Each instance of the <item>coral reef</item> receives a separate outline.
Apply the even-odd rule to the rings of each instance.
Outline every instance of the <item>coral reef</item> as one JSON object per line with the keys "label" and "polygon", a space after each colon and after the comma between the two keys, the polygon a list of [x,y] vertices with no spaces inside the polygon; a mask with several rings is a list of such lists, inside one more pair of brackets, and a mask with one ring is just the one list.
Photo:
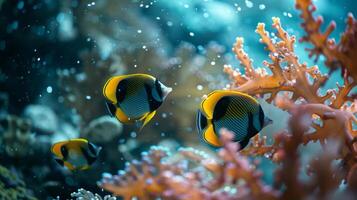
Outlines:
{"label": "coral reef", "polygon": [[118,198],[108,195],[104,196],[103,198],[99,195],[98,194],[94,194],[91,192],[84,189],[78,189],[78,191],[71,194],[71,196],[76,198],[76,200],[115,200]]}
{"label": "coral reef", "polygon": [[314,17],[313,14],[316,9],[316,7],[311,0],[296,0],[296,8],[301,11],[301,15],[300,15],[303,20],[302,26],[307,34],[300,41],[312,43],[313,47],[308,51],[310,52],[309,56],[316,56],[316,61],[320,55],[324,55],[326,66],[332,70],[336,70],[338,68],[343,68],[342,73],[347,72],[347,75],[353,77],[354,80],[357,80],[357,65],[355,61],[357,54],[357,22],[351,12],[348,16],[346,21],[347,25],[346,30],[342,34],[337,45],[334,38],[329,38],[330,34],[334,31],[336,27],[336,23],[333,21],[329,24],[324,32],[320,31],[321,27],[323,24],[323,20],[322,16]]}
{"label": "coral reef", "polygon": [[282,155],[281,166],[275,171],[274,185],[269,185],[261,180],[262,173],[257,169],[257,162],[250,162],[248,158],[237,152],[239,144],[231,142],[232,133],[226,130],[222,130],[220,139],[224,147],[218,151],[218,159],[210,158],[204,153],[191,148],[181,148],[178,153],[182,158],[173,159],[169,152],[161,147],[152,147],[149,152],[143,154],[142,160],[128,163],[125,170],[119,171],[117,175],[104,174],[99,186],[115,195],[128,199],[135,197],[139,199],[153,199],[157,198],[166,199],[230,199],[234,200],[245,199],[323,199],[330,197],[343,197],[351,200],[356,193],[354,186],[357,177],[354,169],[349,176],[348,186],[344,189],[338,189],[340,184],[341,176],[339,168],[333,164],[337,148],[331,148],[316,159],[312,160],[308,169],[309,175],[309,180],[302,180],[300,176],[300,154],[298,150],[303,138],[303,132],[309,129],[309,123],[304,123],[305,111],[296,109],[293,113],[289,123],[291,129],[289,138],[286,132],[278,134],[280,140]]}
{"label": "coral reef", "polygon": [[0,199],[5,200],[21,199],[24,200],[36,200],[36,199],[26,188],[26,186],[24,182],[14,173],[10,171],[6,168],[0,165]]}
{"label": "coral reef", "polygon": [[[295,37],[288,34],[281,26],[279,18],[273,18],[273,27],[277,32],[276,36],[281,40],[277,42],[270,38],[263,23],[258,24],[256,31],[261,37],[261,42],[265,44],[268,51],[271,62],[263,61],[264,66],[271,70],[271,74],[268,74],[265,67],[257,68],[254,67],[251,60],[247,54],[243,49],[243,39],[238,37],[233,49],[237,57],[244,67],[245,75],[227,65],[224,67],[224,71],[229,74],[232,81],[230,88],[253,95],[258,95],[267,99],[268,102],[272,102],[277,97],[278,93],[284,93],[283,98],[279,97],[275,103],[279,107],[291,112],[296,109],[305,110],[308,117],[313,117],[314,121],[311,125],[312,130],[304,132],[302,143],[306,144],[311,141],[318,141],[324,146],[327,139],[333,138],[338,140],[344,145],[340,145],[340,152],[339,159],[343,159],[343,166],[346,162],[349,166],[344,174],[348,174],[350,168],[355,163],[356,149],[355,143],[357,134],[357,130],[353,130],[353,123],[357,122],[356,117],[353,115],[357,112],[354,97],[350,93],[356,85],[353,71],[349,71],[348,65],[340,64],[345,70],[343,75],[344,81],[344,86],[337,85],[337,89],[333,90],[329,90],[323,94],[322,87],[327,80],[329,76],[321,74],[317,66],[308,67],[300,62],[297,55],[294,52]],[[260,156],[268,153],[271,158],[277,159],[281,156],[274,156],[274,153],[278,152],[279,141],[275,141],[274,145],[267,145],[263,138],[257,136],[252,144],[249,148],[244,150],[245,153],[253,153]],[[311,22],[307,22],[302,26],[308,26]]]}
{"label": "coral reef", "polygon": [[29,105],[25,108],[24,113],[24,117],[29,119],[31,121],[33,128],[34,128],[39,132],[41,132],[49,134],[53,134],[57,129],[58,124],[58,120],[56,115],[52,109],[46,106],[42,105]]}
{"label": "coral reef", "polygon": [[[328,56],[326,65],[332,68],[337,66],[342,67],[344,86],[337,85],[336,89],[325,91],[322,88],[329,77],[321,73],[318,66],[309,67],[300,61],[294,50],[295,37],[288,34],[282,27],[279,18],[273,18],[273,27],[276,31],[277,40],[271,38],[263,23],[259,23],[256,30],[269,53],[270,62],[265,60],[262,67],[256,68],[248,55],[243,49],[243,38],[238,38],[232,49],[245,69],[243,74],[229,65],[224,66],[224,70],[229,76],[232,81],[228,88],[266,99],[269,103],[273,103],[278,107],[289,112],[291,116],[288,125],[288,129],[274,135],[274,140],[272,144],[268,144],[266,136],[257,135],[248,147],[239,153],[237,144],[231,142],[231,133],[223,130],[219,137],[224,147],[218,151],[217,159],[209,158],[202,153],[192,149],[181,149],[178,153],[183,158],[171,160],[172,156],[165,149],[158,147],[152,147],[149,152],[143,154],[142,160],[128,163],[125,170],[121,171],[116,175],[104,174],[99,186],[125,199],[136,197],[140,199],[152,199],[156,198],[169,199],[316,199],[341,198],[352,199],[357,192],[355,188],[357,163],[357,131],[354,126],[357,120],[355,115],[357,111],[355,97],[351,93],[356,85],[355,70],[350,62],[353,58],[355,33],[353,17],[349,17],[349,26],[344,34],[340,44],[328,50],[322,50],[328,45],[317,46],[313,52]],[[272,185],[263,182],[256,161],[251,162],[246,156],[253,158],[264,155],[280,165],[276,168],[274,180]],[[306,177],[301,178],[302,171],[300,147],[315,141],[320,141],[322,153],[310,156],[309,164],[306,169]],[[327,42],[326,37],[315,36],[308,27],[316,25],[311,13],[315,9],[308,9],[310,17],[303,25],[309,36],[302,39],[315,42]],[[313,6],[310,1],[297,0],[297,8],[303,7],[304,3],[309,2],[308,8]],[[349,58],[344,58],[336,49],[345,54]],[[335,55],[327,53],[334,48]],[[343,180],[346,185],[341,187]],[[333,44],[330,39],[329,44]]]}
{"label": "coral reef", "polygon": [[218,153],[220,160],[213,159],[203,152],[190,148],[181,148],[178,153],[182,158],[170,161],[171,155],[165,148],[156,146],[152,147],[148,152],[142,154],[142,161],[135,161],[127,164],[125,171],[119,171],[118,175],[103,174],[103,178],[99,184],[100,186],[116,195],[129,199],[136,197],[140,199],[153,199],[157,198],[168,199],[247,199],[248,197],[252,199],[275,199],[279,193],[263,183],[260,179],[260,173],[255,170],[255,166],[249,163],[245,157],[237,153],[238,145],[231,142],[232,134],[227,131],[223,131],[221,139],[224,146]]}
{"label": "coral reef", "polygon": [[96,143],[103,143],[108,142],[115,138],[116,138],[122,133],[123,129],[123,125],[116,119],[107,115],[106,116],[98,117],[98,118],[91,121],[86,128],[82,131],[81,136],[82,138],[86,138],[90,141]]}
{"label": "coral reef", "polygon": [[31,150],[31,146],[35,143],[34,135],[31,131],[31,123],[27,120],[11,115],[8,115],[7,117],[1,120],[0,129],[0,148],[0,152],[5,152],[8,156],[13,157],[17,157],[19,158],[27,156],[32,153]]}

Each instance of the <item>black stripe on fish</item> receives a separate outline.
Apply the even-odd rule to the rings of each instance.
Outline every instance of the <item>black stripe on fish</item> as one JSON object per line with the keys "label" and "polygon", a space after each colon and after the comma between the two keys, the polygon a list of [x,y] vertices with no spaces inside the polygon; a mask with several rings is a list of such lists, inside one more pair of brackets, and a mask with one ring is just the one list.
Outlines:
{"label": "black stripe on fish", "polygon": [[90,165],[95,162],[96,158],[96,156],[93,156],[89,155],[89,154],[86,149],[85,149],[82,147],[80,147],[80,148],[82,152],[82,153],[87,161],[89,165]]}
{"label": "black stripe on fish", "polygon": [[55,160],[59,165],[64,166],[64,161],[60,159],[56,158],[55,159]]}
{"label": "black stripe on fish", "polygon": [[218,101],[215,106],[213,114],[213,120],[216,121],[217,121],[223,118],[227,113],[228,108],[231,101],[230,97],[226,97],[228,96],[224,97],[219,100]]}
{"label": "black stripe on fish", "polygon": [[261,127],[264,125],[264,119],[265,117],[264,112],[261,106],[259,106],[259,120]]}
{"label": "black stripe on fish", "polygon": [[128,80],[124,79],[120,81],[117,87],[116,92],[116,96],[118,104],[124,101],[125,97],[125,96],[127,93]]}
{"label": "black stripe on fish", "polygon": [[163,99],[163,94],[160,83],[158,79],[156,79],[155,82],[155,87],[160,97],[160,99]]}
{"label": "black stripe on fish", "polygon": [[248,122],[247,137],[245,138],[249,138],[248,139],[253,136],[259,132],[254,126],[253,115],[251,112],[248,112]]}
{"label": "black stripe on fish", "polygon": [[152,112],[156,110],[158,108],[159,108],[162,103],[158,101],[153,98],[151,90],[152,90],[152,89],[149,84],[144,84],[145,90],[147,95],[147,99],[149,106],[150,112]]}
{"label": "black stripe on fish", "polygon": [[62,146],[61,146],[60,150],[63,157],[63,160],[66,160],[68,157],[68,150],[66,146],[64,145]]}
{"label": "black stripe on fish", "polygon": [[116,112],[116,108],[117,109],[112,103],[106,102],[106,105],[107,109],[112,117],[114,117]]}

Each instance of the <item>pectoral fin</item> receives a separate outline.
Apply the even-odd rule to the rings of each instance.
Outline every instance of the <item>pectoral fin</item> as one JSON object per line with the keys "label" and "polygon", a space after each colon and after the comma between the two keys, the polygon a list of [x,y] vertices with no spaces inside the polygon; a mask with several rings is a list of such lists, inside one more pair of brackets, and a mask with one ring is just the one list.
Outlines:
{"label": "pectoral fin", "polygon": [[75,167],[70,163],[65,161],[64,164],[64,166],[68,168],[69,170],[74,171],[75,169]]}
{"label": "pectoral fin", "polygon": [[143,119],[144,121],[140,129],[140,132],[144,126],[155,116],[156,112],[157,111],[152,111],[154,112],[151,112],[144,116]]}
{"label": "pectoral fin", "polygon": [[215,132],[212,124],[209,124],[207,128],[207,129],[204,130],[203,135],[204,140],[208,143],[213,146],[218,147],[222,146],[221,142],[220,142],[218,137],[217,136]]}
{"label": "pectoral fin", "polygon": [[245,139],[239,142],[240,146],[240,150],[241,150],[247,146],[249,142],[250,138],[245,138]]}

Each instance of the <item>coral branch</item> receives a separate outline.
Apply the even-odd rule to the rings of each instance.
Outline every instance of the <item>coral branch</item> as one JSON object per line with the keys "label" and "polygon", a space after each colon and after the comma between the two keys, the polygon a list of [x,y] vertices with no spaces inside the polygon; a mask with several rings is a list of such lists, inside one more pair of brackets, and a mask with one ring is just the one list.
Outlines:
{"label": "coral branch", "polygon": [[[302,98],[308,102],[315,103],[323,103],[333,95],[331,91],[323,95],[318,95],[318,89],[327,81],[327,76],[321,74],[317,67],[315,66],[308,68],[305,64],[301,64],[294,52],[295,37],[288,34],[281,26],[279,18],[273,18],[273,28],[275,28],[280,41],[274,43],[265,29],[265,25],[261,23],[258,24],[256,31],[261,37],[260,41],[266,45],[269,52],[269,56],[272,62],[264,61],[264,66],[268,67],[272,73],[271,76],[265,73],[264,67],[256,69],[254,69],[247,54],[243,51],[243,39],[238,37],[233,49],[245,70],[245,74],[243,76],[240,72],[233,70],[231,66],[225,64],[224,71],[233,79],[233,83],[230,87],[236,90],[244,92],[253,95],[258,95],[271,94],[267,102],[271,102],[279,92],[284,91],[292,92],[293,94],[292,99]],[[313,81],[311,84],[309,81],[309,76]]]}
{"label": "coral branch", "polygon": [[[127,165],[127,169],[114,176],[105,173],[102,180],[99,184],[102,188],[126,199],[134,197],[141,199],[161,198],[166,199],[232,199],[277,199],[279,193],[268,186],[263,184],[261,180],[261,175],[248,161],[244,156],[237,154],[238,144],[231,142],[233,134],[223,129],[220,140],[224,144],[223,147],[219,152],[219,160],[213,160],[203,153],[191,148],[184,148],[179,151],[179,155],[196,164],[196,168],[181,162],[175,162],[171,163],[167,161],[169,153],[161,147],[153,147],[149,152],[144,154],[141,162],[134,162]],[[245,191],[237,194],[236,191]],[[224,189],[229,186],[230,190]]]}
{"label": "coral branch", "polygon": [[303,20],[302,26],[307,34],[300,40],[302,41],[311,43],[314,47],[308,51],[310,51],[310,56],[316,56],[316,61],[320,55],[324,56],[326,60],[324,64],[332,70],[335,70],[340,67],[342,71],[347,70],[348,76],[352,76],[357,81],[357,64],[355,61],[357,54],[357,22],[351,13],[348,15],[347,22],[347,26],[345,32],[341,36],[339,44],[336,44],[334,39],[329,39],[330,35],[337,25],[332,21],[328,26],[325,32],[320,31],[323,20],[322,16],[316,17],[313,16],[313,12],[317,9],[311,0],[296,0],[296,8],[301,11],[301,15],[300,15]]}

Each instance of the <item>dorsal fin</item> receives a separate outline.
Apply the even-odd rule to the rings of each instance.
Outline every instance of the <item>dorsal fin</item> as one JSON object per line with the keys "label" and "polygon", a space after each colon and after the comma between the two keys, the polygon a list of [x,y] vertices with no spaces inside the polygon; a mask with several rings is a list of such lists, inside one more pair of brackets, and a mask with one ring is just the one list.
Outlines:
{"label": "dorsal fin", "polygon": [[217,103],[222,97],[227,96],[243,96],[253,101],[258,104],[259,102],[254,98],[247,94],[236,91],[228,90],[218,90],[211,92],[206,99],[202,101],[201,106],[201,110],[204,112],[208,119],[212,119],[213,117],[214,108]]}

